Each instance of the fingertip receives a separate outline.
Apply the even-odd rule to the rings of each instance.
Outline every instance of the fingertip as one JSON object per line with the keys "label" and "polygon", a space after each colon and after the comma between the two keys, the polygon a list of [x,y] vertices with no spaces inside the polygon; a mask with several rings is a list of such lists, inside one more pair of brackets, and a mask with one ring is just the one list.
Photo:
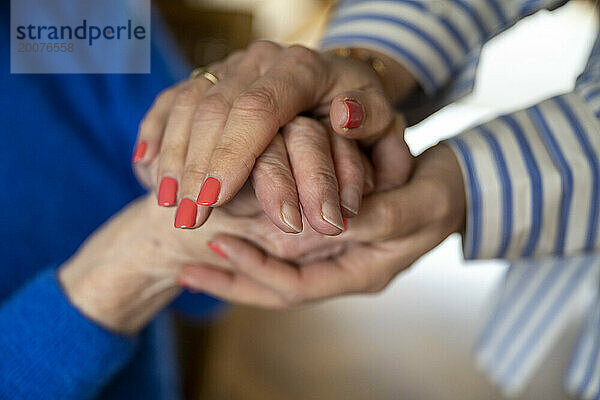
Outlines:
{"label": "fingertip", "polygon": [[221,247],[216,241],[211,241],[207,243],[207,247],[217,255],[222,258],[227,260],[229,257],[227,253]]}
{"label": "fingertip", "polygon": [[183,198],[178,206],[174,223],[174,227],[178,229],[194,229],[200,227],[206,222],[212,211],[211,208],[199,206],[191,199],[187,198]]}
{"label": "fingertip", "polygon": [[136,146],[133,153],[132,158],[132,163],[135,164],[139,163],[143,161],[144,161],[147,152],[148,142],[146,141],[140,141]]}
{"label": "fingertip", "polygon": [[326,200],[321,207],[321,215],[322,219],[336,229],[332,233],[326,232],[320,232],[322,233],[332,235],[337,235],[344,231],[344,225],[343,218],[341,210],[340,205],[330,200]]}
{"label": "fingertip", "polygon": [[252,251],[256,249],[245,241],[236,237],[223,234],[218,234],[211,241],[211,246],[218,247],[220,253],[226,257],[231,263],[235,264],[240,261],[249,263],[253,260],[252,255]]}
{"label": "fingertip", "polygon": [[196,201],[197,204],[203,206],[210,206],[215,205],[219,199],[219,197],[221,190],[221,181],[213,177],[209,177],[204,180]]}
{"label": "fingertip", "polygon": [[176,179],[172,177],[166,176],[161,180],[157,194],[157,202],[159,206],[164,207],[170,207],[176,204],[177,196],[178,183]]}
{"label": "fingertip", "polygon": [[345,217],[350,217],[358,215],[361,199],[361,190],[355,185],[347,185],[341,190],[340,195],[340,201],[342,208],[342,212]]}
{"label": "fingertip", "polygon": [[178,229],[187,229],[192,228],[196,223],[198,205],[192,200],[184,197],[180,203],[177,210],[174,223],[174,227]]}
{"label": "fingertip", "polygon": [[351,97],[344,97],[340,98],[337,98],[332,102],[330,110],[330,117],[333,129],[338,133],[343,134],[347,134],[351,130],[361,127],[365,118],[365,111],[363,105],[357,100]]}
{"label": "fingertip", "polygon": [[336,132],[341,133],[345,133],[344,128],[347,122],[348,118],[348,109],[346,105],[342,99],[337,99],[332,102],[330,110],[330,118],[332,127]]}
{"label": "fingertip", "polygon": [[303,229],[302,219],[301,214],[298,207],[293,205],[288,202],[283,202],[281,208],[281,219],[287,228],[288,227],[292,231],[284,230],[285,232],[290,233],[301,233]]}

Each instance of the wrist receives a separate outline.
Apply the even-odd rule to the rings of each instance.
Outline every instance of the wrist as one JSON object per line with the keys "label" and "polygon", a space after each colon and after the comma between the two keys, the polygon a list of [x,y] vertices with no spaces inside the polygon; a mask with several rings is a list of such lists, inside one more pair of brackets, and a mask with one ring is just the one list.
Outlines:
{"label": "wrist", "polygon": [[176,283],[176,274],[155,276],[128,269],[126,265],[113,264],[109,265],[96,265],[77,277],[76,270],[80,267],[72,264],[66,264],[59,272],[59,281],[72,304],[83,314],[91,320],[111,331],[122,334],[134,334],[140,331],[153,317],[159,311],[178,295],[180,289]]}
{"label": "wrist", "polygon": [[92,320],[110,330],[120,333],[134,333],[140,330],[157,312],[174,298],[179,291],[176,281],[176,276],[180,268],[180,257],[184,253],[167,229],[170,228],[169,222],[172,213],[153,204],[146,198],[134,202],[93,234],[73,257],[59,269],[58,278],[67,296],[75,307]]}

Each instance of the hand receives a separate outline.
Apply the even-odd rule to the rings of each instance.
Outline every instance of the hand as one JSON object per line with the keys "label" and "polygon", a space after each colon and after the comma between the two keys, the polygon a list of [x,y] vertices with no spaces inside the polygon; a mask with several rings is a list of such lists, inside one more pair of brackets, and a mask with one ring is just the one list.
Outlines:
{"label": "hand", "polygon": [[221,212],[202,230],[187,232],[173,229],[168,222],[173,217],[170,210],[157,207],[149,196],[132,203],[95,232],[74,256],[59,269],[59,280],[72,303],[88,317],[111,330],[122,333],[134,333],[140,330],[158,311],[169,303],[181,290],[176,282],[176,278],[183,265],[190,262],[209,261],[216,265],[222,261],[205,246],[211,235],[224,230],[231,233],[244,231],[239,221]]}
{"label": "hand", "polygon": [[274,227],[263,213],[247,217],[235,216],[219,209],[202,230],[186,231],[173,229],[168,222],[172,217],[172,210],[156,207],[150,195],[132,203],[96,231],[68,262],[59,268],[59,280],[71,302],[84,314],[101,325],[120,333],[129,334],[139,332],[156,313],[170,302],[181,290],[176,278],[184,265],[207,261],[213,265],[228,269],[228,264],[214,252],[214,246],[209,246],[209,239],[218,232],[227,232],[245,237],[258,245],[275,253],[301,257],[310,251],[326,256],[339,252],[340,244],[327,243],[321,235],[309,229],[298,235],[286,235]]}
{"label": "hand", "polygon": [[230,271],[217,269],[209,263],[202,263],[186,266],[181,272],[178,282],[192,290],[205,292],[231,301],[271,308],[284,308],[349,293],[372,293],[381,291],[399,273],[436,246],[452,233],[462,231],[465,217],[465,197],[461,171],[453,152],[445,144],[439,144],[417,158],[414,174],[406,185],[393,191],[375,193],[365,199],[362,213],[349,222],[349,228],[344,234],[336,238],[329,238],[329,243],[345,243],[347,247],[343,253],[328,260],[298,265],[291,264],[264,252],[242,239],[226,234],[219,235],[213,239],[231,264]]}
{"label": "hand", "polygon": [[[299,46],[284,48],[272,43],[261,41],[251,46],[247,51],[235,53],[226,60],[208,68],[221,79],[216,85],[203,78],[185,82],[167,91],[159,97],[141,125],[138,142],[146,151],[137,158],[136,171],[148,185],[162,185],[163,177],[169,177],[170,192],[178,192],[178,199],[190,198],[204,205],[219,206],[227,202],[238,192],[249,176],[257,159],[273,141],[279,129],[294,119],[300,112],[311,112],[316,118],[329,118],[333,131],[347,138],[362,138],[367,145],[375,139],[388,136],[387,145],[398,148],[390,162],[401,167],[395,170],[396,175],[406,177],[410,168],[409,162],[400,165],[404,155],[410,161],[408,150],[399,132],[403,132],[403,123],[396,118],[379,77],[365,62],[322,54]],[[339,234],[339,227],[323,218],[321,206],[328,203],[332,209],[339,209],[338,190],[342,198],[346,216],[351,217],[357,212],[363,192],[361,187],[344,181],[337,169],[340,188],[336,188],[330,179],[328,189],[297,186],[304,212],[308,213],[310,225],[323,234]],[[290,228],[281,217],[281,202],[263,204],[267,213],[281,229],[289,232]],[[389,71],[402,71],[392,75],[407,88],[415,86],[414,79],[396,63],[388,61],[393,67]],[[349,164],[358,165],[356,151],[351,144],[345,144],[349,157],[339,156]],[[287,186],[280,190],[281,198],[296,199],[296,193]],[[208,217],[208,210],[202,210],[192,228],[200,226]],[[300,214],[298,201],[290,201],[291,212],[297,220]],[[327,170],[330,166],[316,163],[315,169]],[[303,204],[303,198],[314,199],[313,204]],[[290,166],[294,172],[305,165]],[[386,165],[388,160],[379,160]]]}

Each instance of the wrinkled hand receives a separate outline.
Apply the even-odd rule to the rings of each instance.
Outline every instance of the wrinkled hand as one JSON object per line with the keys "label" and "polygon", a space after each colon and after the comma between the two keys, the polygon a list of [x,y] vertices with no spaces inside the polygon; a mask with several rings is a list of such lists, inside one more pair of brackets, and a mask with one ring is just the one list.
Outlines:
{"label": "wrinkled hand", "polygon": [[331,243],[344,244],[343,252],[324,261],[317,261],[304,264],[293,264],[285,261],[287,248],[267,248],[267,253],[247,241],[231,235],[219,235],[212,240],[230,263],[230,270],[217,269],[209,263],[202,263],[186,266],[179,276],[179,283],[192,290],[205,292],[230,301],[272,308],[284,308],[331,297],[353,293],[372,293],[381,291],[396,275],[439,244],[449,235],[463,230],[465,215],[465,202],[464,185],[458,163],[452,151],[445,144],[439,144],[418,157],[414,173],[410,181],[402,187],[391,191],[375,193],[365,199],[361,214],[349,222],[348,230],[344,234],[321,243],[324,247]]}
{"label": "wrinkled hand", "polygon": [[[323,54],[300,46],[285,48],[271,42],[259,41],[250,46],[248,50],[234,53],[224,61],[210,66],[209,70],[220,78],[216,85],[203,78],[184,82],[166,91],[158,98],[140,126],[138,149],[142,144],[146,152],[137,158],[135,168],[141,180],[151,187],[158,187],[159,203],[170,206],[187,198],[186,207],[191,210],[191,200],[207,206],[220,206],[231,200],[254,170],[252,178],[259,200],[270,219],[285,232],[297,232],[302,229],[300,207],[310,225],[321,234],[334,235],[342,231],[341,216],[352,217],[358,213],[362,196],[368,191],[368,167],[355,142],[347,139],[362,139],[362,146],[370,146],[377,138],[380,148],[388,149],[371,160],[388,168],[375,168],[375,180],[382,185],[394,186],[404,181],[410,172],[410,154],[403,139],[404,121],[395,115],[378,76],[365,62]],[[208,217],[211,208],[202,207],[197,212],[190,210],[179,227],[194,228],[202,225]],[[327,129],[317,128],[311,123],[296,119],[297,115],[308,112],[326,123]],[[405,70],[396,66],[404,75],[400,80],[408,89],[417,84]],[[162,199],[163,185],[172,193]],[[308,157],[316,151],[323,155],[318,157]],[[282,135],[276,135],[283,126]]]}

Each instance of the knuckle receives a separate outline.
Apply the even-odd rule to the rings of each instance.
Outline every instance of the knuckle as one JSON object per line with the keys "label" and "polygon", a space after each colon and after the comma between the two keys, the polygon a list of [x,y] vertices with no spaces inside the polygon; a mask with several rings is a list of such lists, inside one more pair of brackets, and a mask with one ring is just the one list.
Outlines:
{"label": "knuckle", "polygon": [[168,141],[163,143],[160,150],[160,155],[161,165],[168,165],[176,163],[176,162],[184,159],[185,155],[185,146],[183,146],[179,143]]}
{"label": "knuckle", "polygon": [[330,169],[322,165],[316,165],[307,179],[309,187],[315,187],[319,188],[328,187],[337,187],[337,178],[334,172]]}
{"label": "knuckle", "polygon": [[198,94],[196,90],[193,86],[189,86],[182,89],[177,95],[175,102],[175,107],[186,108],[195,107],[197,103],[198,99]]}
{"label": "knuckle", "polygon": [[235,144],[231,146],[221,144],[217,145],[214,149],[213,155],[218,154],[214,157],[226,165],[231,162],[234,162],[241,165],[246,175],[249,175],[254,167],[255,161],[257,157],[252,150],[248,155],[246,151],[243,155],[236,149],[251,149],[251,146],[248,144],[246,139],[237,138]]}
{"label": "knuckle", "polygon": [[273,89],[264,86],[257,88],[249,89],[238,97],[233,104],[232,108],[243,113],[245,115],[252,115],[256,118],[263,119],[263,118],[272,119],[278,108],[276,101],[276,96]]}
{"label": "knuckle", "polygon": [[174,88],[167,88],[169,89],[165,89],[160,92],[159,93],[153,103],[152,107],[160,106],[162,104],[166,102],[170,99],[174,92]]}
{"label": "knuckle", "polygon": [[144,137],[151,136],[154,131],[158,128],[158,124],[156,122],[153,118],[146,117],[140,122],[138,130],[140,136]]}
{"label": "knuckle", "polygon": [[228,115],[231,105],[229,101],[223,93],[217,92],[209,95],[201,100],[194,115],[194,124],[204,123],[218,120],[225,121]]}
{"label": "knuckle", "polygon": [[249,47],[249,53],[263,54],[268,52],[272,52],[280,50],[281,46],[272,41],[266,40],[255,40]]}
{"label": "knuckle", "polygon": [[265,179],[269,181],[271,186],[276,188],[289,187],[292,182],[292,178],[290,174],[288,166],[279,157],[272,155],[267,155],[263,154],[257,161],[253,173],[256,179],[264,180]]}
{"label": "knuckle", "polygon": [[202,166],[196,163],[187,163],[184,167],[183,173],[186,178],[191,180],[198,179],[203,179],[206,173],[205,168]]}
{"label": "knuckle", "polygon": [[298,116],[291,121],[287,124],[285,129],[295,136],[295,133],[300,133],[308,131],[312,131],[317,132],[324,135],[326,134],[326,130],[323,124],[313,118],[302,116]]}
{"label": "knuckle", "polygon": [[208,95],[202,100],[203,104],[203,110],[206,112],[212,112],[223,113],[230,109],[231,103],[229,99],[221,92],[215,92]]}
{"label": "knuckle", "polygon": [[232,52],[231,52],[227,58],[227,62],[234,60],[239,60],[245,53],[245,51],[241,50],[236,50]]}
{"label": "knuckle", "polygon": [[[325,154],[330,155],[329,143],[323,139],[324,129],[322,126],[317,126],[307,123],[301,122],[289,127],[285,132],[286,141],[288,145],[293,151],[308,152],[315,154]],[[318,132],[319,129],[323,131]]]}
{"label": "knuckle", "polygon": [[314,66],[321,65],[322,59],[318,52],[307,47],[300,45],[293,45],[288,47],[286,51],[286,56],[290,58],[290,60],[301,65],[305,65]]}

